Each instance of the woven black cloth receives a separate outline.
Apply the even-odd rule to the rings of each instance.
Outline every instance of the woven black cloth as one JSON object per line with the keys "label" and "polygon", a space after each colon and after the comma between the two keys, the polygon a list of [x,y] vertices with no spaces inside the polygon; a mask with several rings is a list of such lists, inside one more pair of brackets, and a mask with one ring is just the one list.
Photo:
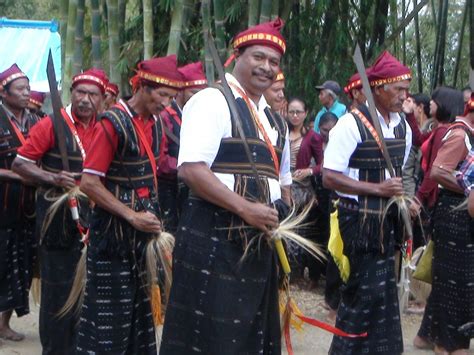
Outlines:
{"label": "woven black cloth", "polygon": [[[274,252],[263,240],[257,252],[257,245],[244,260],[240,261],[243,254],[242,240],[236,230],[229,230],[232,214],[200,199],[190,197],[184,211],[178,230],[176,244],[173,256],[173,284],[166,314],[160,355],[201,353],[209,355],[216,354],[281,354],[277,277],[277,260]],[[252,233],[248,232],[247,237],[251,238]]]}
{"label": "woven black cloth", "polygon": [[31,284],[33,273],[33,268],[37,258],[37,244],[35,236],[33,232],[34,228],[34,220],[25,219],[22,223],[18,223],[9,228],[0,228],[0,312],[11,310],[15,310],[18,318],[29,313],[29,291]]}
{"label": "woven black cloth", "polygon": [[360,215],[356,208],[352,209],[345,208],[339,205],[338,210],[339,225],[344,244],[344,254],[349,257],[351,269],[349,279],[341,288],[341,300],[338,311],[336,323],[337,327],[349,333],[360,333],[367,332],[369,336],[362,338],[350,338],[334,336],[329,353],[333,355],[364,354],[381,354],[394,355],[403,353],[403,344],[394,267],[394,238],[389,216],[386,222],[384,232],[384,253],[379,252],[374,248],[367,248],[358,239],[368,237],[359,235],[358,220]]}
{"label": "woven black cloth", "polygon": [[77,264],[79,260],[82,246],[82,244],[77,238],[69,249],[51,249],[45,245],[41,245],[39,250],[40,264],[41,288],[41,303],[39,321],[39,328],[40,338],[43,350],[42,355],[51,355],[74,354],[76,347],[76,338],[78,318],[78,314],[68,314],[64,317],[58,317],[58,313],[65,303],[69,295],[73,281]]}
{"label": "woven black cloth", "polygon": [[428,300],[423,319],[418,335],[450,351],[469,348],[470,338],[458,330],[459,327],[474,320],[474,238],[471,218],[466,210],[452,210],[464,201],[464,196],[451,193],[442,189],[434,213],[434,225],[433,240],[435,244],[432,264],[433,280],[431,293]]}
{"label": "woven black cloth", "polygon": [[[145,291],[146,279],[143,267],[144,252],[147,240],[147,235],[138,232],[124,222],[120,227],[123,232],[123,240],[119,248],[110,249],[105,242],[108,238],[121,238],[112,231],[107,233],[105,229],[110,220],[110,216],[104,211],[95,209],[91,217],[91,236],[87,254],[87,281],[78,334],[78,344],[76,354],[151,354],[156,354],[157,350],[150,300]],[[113,220],[109,223],[114,224],[118,222]]]}
{"label": "woven black cloth", "polygon": [[178,223],[179,216],[178,183],[177,179],[163,178],[158,178],[158,194],[159,202],[161,209],[162,220],[165,230],[169,232],[174,235],[176,231]]}

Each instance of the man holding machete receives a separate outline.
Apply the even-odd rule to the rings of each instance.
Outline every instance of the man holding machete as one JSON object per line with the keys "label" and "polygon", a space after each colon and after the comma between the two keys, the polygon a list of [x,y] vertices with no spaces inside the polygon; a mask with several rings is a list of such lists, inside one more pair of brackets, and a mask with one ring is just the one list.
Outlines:
{"label": "man holding machete", "polygon": [[[43,354],[74,354],[76,349],[77,317],[73,314],[68,314],[63,317],[58,317],[58,312],[64,304],[69,294],[82,247],[81,239],[83,231],[79,230],[66,202],[61,205],[55,213],[51,213],[52,218],[47,229],[44,224],[50,212],[51,205],[67,191],[77,186],[80,182],[83,162],[91,146],[92,136],[96,115],[101,108],[108,79],[101,69],[90,69],[73,77],[71,89],[71,104],[59,111],[60,120],[47,116],[35,126],[26,142],[19,150],[12,169],[23,177],[38,185],[36,216],[37,216],[37,230],[40,235],[40,250],[41,302],[39,327]],[[89,207],[87,199],[81,198],[79,202],[79,213],[83,225],[87,225]],[[64,171],[59,146],[60,139],[66,142],[69,171]],[[57,124],[63,124],[63,138],[58,133]]]}
{"label": "man holding machete", "polygon": [[[336,191],[339,197],[338,210],[339,227],[344,245],[344,253],[349,259],[351,268],[349,277],[342,287],[341,300],[337,316],[336,327],[351,333],[360,333],[367,332],[369,336],[362,338],[346,338],[334,336],[329,354],[402,354],[403,345],[394,266],[394,245],[401,240],[402,228],[395,206],[390,209],[382,222],[384,210],[389,198],[403,194],[401,175],[401,169],[408,156],[411,146],[411,130],[399,113],[402,109],[402,103],[406,99],[411,77],[410,70],[387,52],[383,52],[369,71],[370,93],[373,97],[383,136],[377,134],[367,107],[362,105],[341,117],[335,127],[331,130],[324,158],[323,182],[325,187]],[[381,151],[381,139],[385,139],[388,151],[397,177],[390,178],[386,162]]]}
{"label": "man holding machete", "polygon": [[[233,72],[220,79],[224,88],[210,88],[202,90],[191,98],[184,109],[178,165],[178,175],[190,187],[190,196],[185,206],[176,237],[173,265],[173,282],[166,315],[160,354],[190,354],[194,353],[213,354],[277,354],[281,353],[276,254],[265,240],[257,241],[258,235],[267,234],[279,225],[279,213],[271,204],[281,202],[283,188],[291,184],[288,131],[285,122],[272,115],[263,94],[272,84],[279,70],[280,61],[286,47],[285,42],[279,31],[284,23],[279,19],[252,27],[237,35],[233,41],[235,64]],[[239,118],[230,115],[237,110]],[[244,251],[249,244],[248,251],[244,258]],[[248,145],[242,145],[245,138]],[[224,85],[228,83],[232,91]]]}

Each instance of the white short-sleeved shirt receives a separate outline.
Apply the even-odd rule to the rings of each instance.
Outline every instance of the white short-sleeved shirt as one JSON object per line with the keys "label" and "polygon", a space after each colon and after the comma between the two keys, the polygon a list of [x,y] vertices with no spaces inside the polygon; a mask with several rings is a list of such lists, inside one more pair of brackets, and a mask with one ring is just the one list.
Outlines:
{"label": "white short-sleeved shirt", "polygon": [[[355,180],[359,180],[359,169],[349,168],[349,161],[358,144],[363,142],[362,141],[358,127],[354,117],[351,113],[347,113],[340,118],[334,128],[330,131],[328,144],[324,152],[324,158],[323,167],[332,170],[339,172]],[[397,113],[390,113],[390,122],[388,126],[382,116],[377,110],[377,114],[381,125],[383,136],[386,138],[395,138],[394,129],[401,121],[401,116]],[[412,132],[410,127],[406,122],[406,136],[405,134],[406,145],[404,159],[404,165],[407,160],[412,144]],[[351,198],[358,201],[357,195],[346,194],[341,192],[336,191],[339,196]],[[385,172],[386,179],[391,178],[387,169]]]}
{"label": "white short-sleeved shirt", "polygon": [[[230,112],[226,99],[218,89],[212,88],[206,88],[195,95],[184,105],[180,138],[180,147],[178,159],[178,167],[187,162],[204,162],[210,167],[216,158],[222,138],[232,137],[232,126]],[[290,169],[290,158],[288,132],[282,154],[279,180],[268,178],[271,202],[281,198],[281,186],[291,185],[292,181]],[[277,143],[278,131],[272,128],[264,111],[268,105],[263,94],[257,106],[251,101],[266,132],[273,145]],[[234,174],[214,173],[219,180],[227,186],[230,190],[234,191]],[[226,74],[227,81],[243,89],[236,79],[230,74]],[[238,92],[232,89],[235,97],[241,97]],[[261,133],[259,138],[263,139]]]}

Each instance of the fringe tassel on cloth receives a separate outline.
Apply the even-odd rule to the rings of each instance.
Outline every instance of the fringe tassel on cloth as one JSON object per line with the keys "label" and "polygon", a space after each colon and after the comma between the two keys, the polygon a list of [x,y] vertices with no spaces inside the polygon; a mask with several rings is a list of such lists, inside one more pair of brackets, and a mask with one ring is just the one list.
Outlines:
{"label": "fringe tassel on cloth", "polygon": [[272,232],[272,237],[285,275],[285,279],[282,292],[280,292],[280,312],[282,316],[281,324],[287,350],[289,355],[294,355],[290,333],[290,325],[298,331],[302,331],[304,323],[321,328],[334,334],[341,336],[354,338],[359,337],[366,337],[368,333],[356,334],[349,334],[326,323],[315,319],[304,316],[303,314],[290,294],[289,275],[291,271],[289,265],[285,252],[282,245],[282,240],[294,242],[314,257],[318,259],[325,259],[326,257],[317,244],[298,235],[294,231],[301,227],[303,222],[306,218],[312,206],[310,202],[299,215],[296,215],[294,207],[286,218],[280,223],[279,227]]}

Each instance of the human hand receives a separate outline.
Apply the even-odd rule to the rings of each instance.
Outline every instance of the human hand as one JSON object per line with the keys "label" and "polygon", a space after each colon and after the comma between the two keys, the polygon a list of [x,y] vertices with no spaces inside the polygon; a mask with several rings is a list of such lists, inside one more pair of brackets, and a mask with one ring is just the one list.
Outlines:
{"label": "human hand", "polygon": [[259,229],[269,236],[271,230],[278,227],[279,223],[277,210],[273,208],[263,204],[259,203],[255,203],[249,202],[249,206],[243,209],[243,211],[240,216],[246,223],[254,227]]}
{"label": "human hand", "polygon": [[378,184],[378,195],[382,197],[386,197],[388,198],[399,195],[403,195],[404,191],[402,181],[403,180],[399,177],[394,177],[396,178],[391,178],[384,181]]}
{"label": "human hand", "polygon": [[157,216],[150,212],[145,212],[133,212],[129,219],[129,223],[136,229],[143,232],[150,233],[159,234],[162,230],[162,226],[161,222],[157,217]]}
{"label": "human hand", "polygon": [[308,168],[304,169],[300,169],[296,170],[293,174],[293,178],[296,180],[302,180],[306,178],[307,177],[312,175],[312,170],[311,168]]}
{"label": "human hand", "polygon": [[68,188],[73,188],[76,186],[75,179],[73,173],[65,171],[61,171],[58,173],[53,175],[53,184],[59,187]]}
{"label": "human hand", "polygon": [[414,201],[410,204],[409,208],[410,214],[412,218],[414,218],[419,214],[421,209],[421,205],[416,201]]}

